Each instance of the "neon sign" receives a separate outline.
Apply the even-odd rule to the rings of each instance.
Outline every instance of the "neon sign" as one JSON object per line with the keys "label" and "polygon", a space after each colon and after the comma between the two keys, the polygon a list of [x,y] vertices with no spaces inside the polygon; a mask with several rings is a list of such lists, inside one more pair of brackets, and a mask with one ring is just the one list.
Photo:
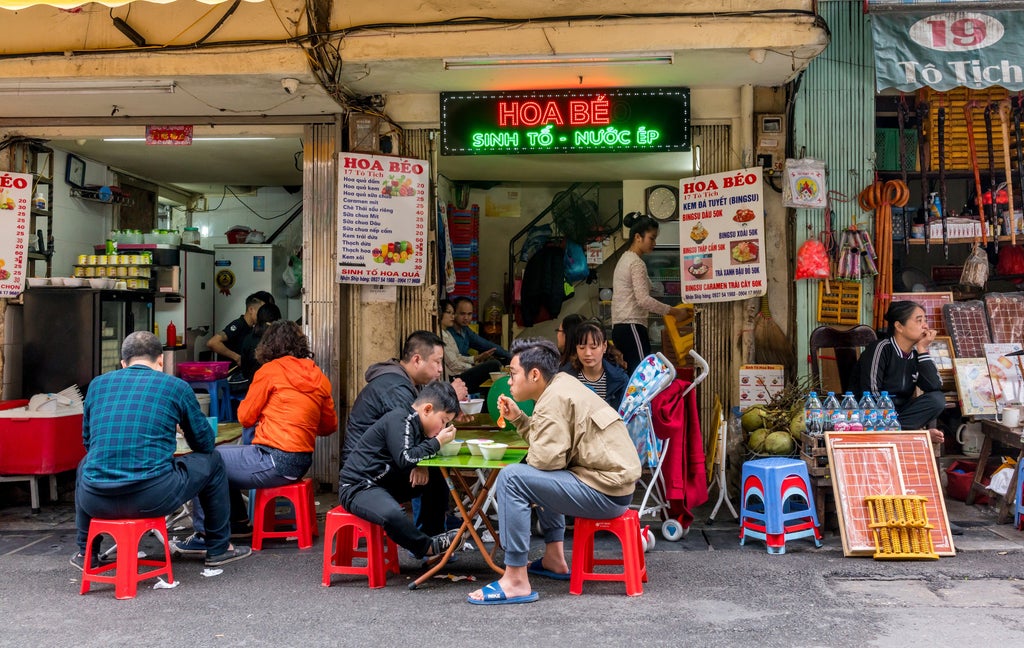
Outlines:
{"label": "neon sign", "polygon": [[443,155],[458,155],[690,151],[690,117],[689,90],[685,88],[638,88],[634,89],[579,89],[509,92],[441,93],[441,147]]}

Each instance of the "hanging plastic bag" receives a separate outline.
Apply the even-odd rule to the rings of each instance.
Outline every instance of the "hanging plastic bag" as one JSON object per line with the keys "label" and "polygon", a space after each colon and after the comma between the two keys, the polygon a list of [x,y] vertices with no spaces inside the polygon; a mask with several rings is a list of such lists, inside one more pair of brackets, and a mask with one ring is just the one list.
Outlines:
{"label": "hanging plastic bag", "polygon": [[795,279],[828,279],[830,275],[829,260],[824,246],[818,239],[809,239],[800,246],[797,256]]}
{"label": "hanging plastic bag", "polygon": [[827,190],[825,176],[825,161],[808,158],[800,159],[787,159],[784,167],[783,199],[785,207],[804,208],[816,208],[825,209],[827,201]]}
{"label": "hanging plastic bag", "polygon": [[984,288],[989,274],[989,267],[987,255],[980,245],[976,245],[965,262],[961,276],[960,283],[964,285]]}
{"label": "hanging plastic bag", "polygon": [[292,255],[282,274],[282,279],[285,286],[287,298],[295,298],[300,295],[302,287],[302,262],[300,256]]}

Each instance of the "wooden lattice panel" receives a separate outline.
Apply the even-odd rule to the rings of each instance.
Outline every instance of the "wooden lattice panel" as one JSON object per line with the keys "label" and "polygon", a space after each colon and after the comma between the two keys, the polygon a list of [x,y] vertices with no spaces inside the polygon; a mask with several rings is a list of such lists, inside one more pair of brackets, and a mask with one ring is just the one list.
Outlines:
{"label": "wooden lattice panel", "polygon": [[[1009,91],[998,86],[982,89],[958,88],[945,93],[928,89],[929,117],[926,127],[928,142],[930,171],[936,174],[939,167],[938,148],[938,108],[944,106],[946,110],[945,135],[945,170],[950,171],[972,171],[964,107],[970,101],[980,102],[972,111],[975,145],[979,164],[984,174],[988,169],[988,154],[984,107],[992,102],[1009,98]],[[991,116],[993,135],[994,162],[997,169],[1003,170],[1003,152],[998,111],[994,109]],[[1005,173],[1000,171],[998,175],[1001,181]]]}

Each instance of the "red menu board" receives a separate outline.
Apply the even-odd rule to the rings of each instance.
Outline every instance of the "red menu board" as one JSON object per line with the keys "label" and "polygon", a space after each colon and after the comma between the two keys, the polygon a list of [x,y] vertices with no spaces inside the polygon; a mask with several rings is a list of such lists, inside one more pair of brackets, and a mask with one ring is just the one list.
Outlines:
{"label": "red menu board", "polygon": [[5,172],[0,174],[0,297],[14,297],[20,294],[24,287],[29,235],[30,205],[32,182],[32,175]]}
{"label": "red menu board", "polygon": [[424,283],[426,271],[428,176],[428,162],[421,160],[343,152],[339,156],[337,257],[338,263],[336,278],[339,283],[402,285],[416,285]]}
{"label": "red menu board", "polygon": [[755,167],[746,169],[680,180],[680,227],[682,298],[687,303],[732,301],[765,294],[766,288],[764,253],[764,228],[762,168]]}

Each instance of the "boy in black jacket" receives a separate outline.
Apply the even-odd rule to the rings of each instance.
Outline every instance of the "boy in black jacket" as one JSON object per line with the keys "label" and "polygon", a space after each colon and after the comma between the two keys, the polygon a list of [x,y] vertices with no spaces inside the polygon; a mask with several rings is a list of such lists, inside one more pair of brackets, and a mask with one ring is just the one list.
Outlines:
{"label": "boy in black jacket", "polygon": [[442,554],[451,544],[458,530],[431,536],[418,529],[400,504],[418,495],[427,483],[427,469],[417,467],[418,462],[436,455],[440,447],[454,439],[455,429],[450,423],[460,410],[456,392],[449,383],[434,381],[424,386],[411,407],[393,410],[368,428],[362,435],[345,462],[340,474],[339,501],[346,510],[359,517],[383,527],[389,538],[410,551],[418,558]]}

